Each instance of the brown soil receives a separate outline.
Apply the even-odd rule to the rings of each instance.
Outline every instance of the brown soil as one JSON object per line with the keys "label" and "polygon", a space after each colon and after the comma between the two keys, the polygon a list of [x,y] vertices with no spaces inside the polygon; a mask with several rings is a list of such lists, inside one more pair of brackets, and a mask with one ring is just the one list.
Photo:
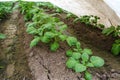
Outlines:
{"label": "brown soil", "polygon": [[[35,47],[31,49],[30,47],[29,49],[29,44],[32,39],[32,36],[27,34],[25,31],[26,29],[24,25],[25,24],[23,18],[23,16],[17,12],[12,15],[17,14],[16,18],[11,17],[11,18],[5,21],[0,27],[3,25],[5,25],[6,26],[5,28],[2,27],[3,31],[7,27],[6,25],[11,24],[17,25],[16,26],[17,28],[14,34],[14,36],[9,40],[13,40],[12,41],[8,47],[8,43],[4,42],[7,40],[3,41],[2,42],[0,48],[1,48],[0,55],[3,55],[2,60],[4,63],[5,64],[6,64],[4,69],[2,69],[0,77],[1,80],[46,80],[84,80],[83,78],[83,74],[77,73],[71,70],[66,68],[65,64],[66,60],[65,52],[68,48],[65,43],[61,43],[61,46],[59,50],[56,51],[58,52],[51,52],[46,44],[40,43]],[[80,41],[83,47],[91,48],[93,50],[94,54],[104,58],[106,63],[104,67],[97,69],[89,69],[90,72],[94,75],[93,80],[120,80],[120,61],[119,63],[120,57],[118,56],[119,57],[114,57],[109,51],[112,43],[114,40],[114,39],[110,37],[106,37],[100,33],[102,32],[98,31],[100,30],[94,29],[79,23],[75,24],[72,24],[72,19],[66,20],[64,16],[62,14],[61,18],[59,15],[59,18],[69,25],[69,29],[67,31],[70,35],[77,36]],[[10,33],[11,33],[15,30],[11,30]],[[3,44],[6,43],[5,45]],[[9,48],[10,46],[10,50]],[[8,48],[8,52],[7,50]]]}

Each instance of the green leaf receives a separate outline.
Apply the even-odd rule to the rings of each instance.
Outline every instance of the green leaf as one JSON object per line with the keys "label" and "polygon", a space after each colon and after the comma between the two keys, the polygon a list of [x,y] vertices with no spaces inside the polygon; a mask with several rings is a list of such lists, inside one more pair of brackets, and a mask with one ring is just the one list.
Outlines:
{"label": "green leaf", "polygon": [[36,22],[32,22],[30,23],[26,23],[26,26],[29,27],[33,27],[38,23]]}
{"label": "green leaf", "polygon": [[81,55],[81,54],[77,52],[73,52],[72,57],[77,60],[78,59],[80,59]]}
{"label": "green leaf", "polygon": [[40,40],[40,37],[36,37],[31,41],[30,45],[31,49],[34,45],[35,47]]}
{"label": "green leaf", "polygon": [[92,55],[92,53],[91,49],[89,49],[85,48],[85,50],[84,48],[82,52],[85,53],[89,54],[87,55]]}
{"label": "green leaf", "polygon": [[118,30],[119,31],[116,30],[113,34],[114,37],[116,37],[120,35],[120,31]]}
{"label": "green leaf", "polygon": [[[51,17],[53,18],[53,22],[58,22],[56,23],[60,22],[60,19],[56,17]],[[55,12],[53,15],[56,14]],[[63,21],[63,23],[64,23],[64,22]]]}
{"label": "green leaf", "polygon": [[104,29],[105,27],[105,25],[101,24],[97,24],[97,25],[99,28]]}
{"label": "green leaf", "polygon": [[113,26],[109,27],[111,28],[107,28],[103,29],[102,33],[108,36],[109,35],[115,31],[115,27]]}
{"label": "green leaf", "polygon": [[75,23],[81,20],[79,19],[81,18],[75,18],[73,22]]}
{"label": "green leaf", "polygon": [[43,35],[48,38],[52,38],[56,36],[55,35],[53,32],[47,32]]}
{"label": "green leaf", "polygon": [[1,33],[0,34],[0,39],[5,39],[6,37],[6,35]]}
{"label": "green leaf", "polygon": [[59,43],[57,42],[53,42],[55,43],[51,44],[50,49],[52,51],[56,51],[59,47]]}
{"label": "green leaf", "polygon": [[86,66],[82,65],[84,64],[77,63],[75,66],[75,72],[82,72],[86,71]]}
{"label": "green leaf", "polygon": [[66,39],[69,46],[73,46],[76,45],[77,41],[78,40],[74,37],[69,37]]}
{"label": "green leaf", "polygon": [[36,28],[32,27],[27,27],[26,33],[27,32],[30,34],[37,34],[38,32]]}
{"label": "green leaf", "polygon": [[67,50],[66,53],[67,56],[70,57],[71,57],[73,53],[72,50]]}
{"label": "green leaf", "polygon": [[44,36],[42,38],[41,36],[41,41],[44,43],[49,43],[50,41],[50,39],[48,37]]}
{"label": "green leaf", "polygon": [[83,53],[81,56],[82,60],[86,62],[89,60],[89,55],[87,53]]}
{"label": "green leaf", "polygon": [[66,18],[71,18],[75,16],[71,13],[67,13]]}
{"label": "green leaf", "polygon": [[4,67],[5,66],[0,66],[0,69],[3,69]]}
{"label": "green leaf", "polygon": [[92,80],[92,75],[88,72],[86,70],[85,75],[85,79],[88,80]]}
{"label": "green leaf", "polygon": [[54,27],[55,25],[50,22],[46,22],[48,23],[42,25],[41,27],[47,30],[51,30],[55,28]]}
{"label": "green leaf", "polygon": [[116,44],[120,44],[120,39],[118,39],[116,40],[115,41]]}
{"label": "green leaf", "polygon": [[104,60],[101,58],[96,56],[92,56],[90,59],[91,63],[96,67],[102,67],[104,64]]}
{"label": "green leaf", "polygon": [[67,29],[67,25],[63,24],[65,25],[60,26],[60,30],[61,32]]}
{"label": "green leaf", "polygon": [[120,44],[114,44],[113,43],[112,48],[111,50],[114,55],[119,55],[120,53]]}
{"label": "green leaf", "polygon": [[63,41],[65,41],[67,37],[66,35],[59,35],[59,38]]}
{"label": "green leaf", "polygon": [[72,69],[76,66],[74,65],[78,63],[77,62],[73,57],[72,59],[71,57],[67,60],[66,65],[68,68],[72,68]]}
{"label": "green leaf", "polygon": [[58,8],[57,7],[56,12],[60,13],[64,11],[60,8]]}
{"label": "green leaf", "polygon": [[88,62],[86,66],[89,67],[94,67],[94,65],[93,64],[89,62],[89,64]]}
{"label": "green leaf", "polygon": [[60,21],[56,24],[60,25],[64,25],[64,22]]}
{"label": "green leaf", "polygon": [[76,45],[77,49],[81,49],[81,46],[80,42],[77,42]]}

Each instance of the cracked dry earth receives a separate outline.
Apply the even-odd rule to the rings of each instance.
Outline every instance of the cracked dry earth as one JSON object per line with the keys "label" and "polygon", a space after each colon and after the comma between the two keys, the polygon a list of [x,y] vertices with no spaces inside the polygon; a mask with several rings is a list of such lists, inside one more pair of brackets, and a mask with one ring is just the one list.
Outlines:
{"label": "cracked dry earth", "polygon": [[[71,70],[66,68],[65,64],[66,60],[65,52],[68,48],[65,43],[60,43],[61,45],[59,50],[56,51],[58,52],[51,52],[46,44],[40,43],[35,47],[31,49],[30,47],[29,49],[29,44],[32,39],[32,36],[27,34],[25,31],[26,29],[24,25],[25,25],[23,17],[24,16],[20,14],[19,11],[14,11],[16,12],[13,12],[9,19],[4,21],[0,26],[2,28],[0,31],[6,34],[7,36],[7,38],[0,43],[0,60],[4,65],[3,64],[4,68],[2,69],[0,69],[0,80],[84,80],[83,78],[83,74],[77,73]],[[120,80],[120,61],[119,63],[120,58],[119,57],[115,57],[112,55],[110,55],[108,51],[102,50],[90,44],[86,44],[83,39],[83,41],[80,43],[84,46],[83,47],[91,48],[93,50],[94,54],[104,58],[106,63],[104,67],[97,69],[89,69],[89,70],[93,75],[93,80]]]}

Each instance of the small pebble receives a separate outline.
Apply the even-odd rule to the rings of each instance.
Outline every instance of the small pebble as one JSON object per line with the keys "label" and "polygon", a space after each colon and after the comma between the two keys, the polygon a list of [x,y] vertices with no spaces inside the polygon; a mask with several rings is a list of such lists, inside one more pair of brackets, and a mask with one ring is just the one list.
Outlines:
{"label": "small pebble", "polygon": [[110,77],[115,78],[120,76],[118,73],[114,73],[110,75],[112,76]]}
{"label": "small pebble", "polygon": [[102,76],[102,80],[107,80],[107,77],[104,73]]}
{"label": "small pebble", "polygon": [[84,78],[80,78],[80,80],[86,80]]}
{"label": "small pebble", "polygon": [[96,75],[97,77],[101,77],[99,73],[96,73]]}
{"label": "small pebble", "polygon": [[114,73],[115,71],[115,69],[111,69],[111,72]]}

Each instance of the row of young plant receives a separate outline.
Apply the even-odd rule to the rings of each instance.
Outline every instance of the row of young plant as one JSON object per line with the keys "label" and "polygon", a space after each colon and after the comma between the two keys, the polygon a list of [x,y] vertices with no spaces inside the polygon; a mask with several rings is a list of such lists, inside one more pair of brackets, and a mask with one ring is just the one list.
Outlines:
{"label": "row of young plant", "polygon": [[104,65],[104,60],[101,58],[97,56],[92,56],[92,52],[91,49],[84,48],[81,48],[81,46],[80,42],[77,40],[78,39],[72,36],[69,36],[63,33],[66,31],[67,27],[67,25],[63,22],[58,19],[60,18],[53,17],[52,14],[46,14],[42,8],[39,8],[38,3],[26,2],[21,2],[20,0],[19,4],[21,11],[22,14],[24,14],[26,23],[27,29],[28,34],[30,34],[34,36],[34,39],[31,41],[30,46],[31,48],[35,46],[40,42],[42,42],[48,45],[49,45],[51,51],[55,51],[59,48],[60,44],[60,42],[65,42],[70,48],[70,49],[66,51],[66,55],[68,58],[68,60],[66,62],[66,66],[71,69],[72,69],[76,72],[84,72],[85,74],[85,79],[88,80],[92,80],[92,75],[88,72],[88,68],[93,67],[100,67]]}
{"label": "row of young plant", "polygon": [[[111,35],[116,38],[116,39],[112,46],[111,51],[114,55],[119,55],[120,53],[120,37],[119,39],[120,35],[120,25],[116,26],[113,26],[113,25],[107,28],[106,29],[104,24],[99,24],[98,21],[100,18],[96,16],[90,15],[91,16],[86,15],[84,16],[79,17],[81,18],[75,18],[74,22],[81,22],[87,24],[85,25],[90,25],[96,28],[99,28],[103,31],[101,32],[107,36]],[[71,17],[72,17],[72,16],[71,15]]]}
{"label": "row of young plant", "polygon": [[54,12],[58,13],[62,13],[63,12],[67,14],[66,17],[66,19],[73,18],[74,18],[73,24],[74,23],[75,23],[79,22],[84,23],[89,26],[93,26],[94,28],[98,28],[102,30],[102,33],[106,35],[107,36],[111,35],[116,38],[116,39],[112,46],[111,51],[114,55],[119,55],[120,53],[120,38],[119,40],[120,32],[120,25],[116,26],[113,26],[113,25],[107,28],[106,29],[104,24],[102,24],[98,23],[98,22],[100,18],[100,17],[92,15],[86,15],[79,17],[76,16],[71,13],[68,12],[59,8],[54,5],[50,4],[52,3],[46,2],[45,2],[38,3],[38,6],[46,9],[53,9],[54,11]]}

